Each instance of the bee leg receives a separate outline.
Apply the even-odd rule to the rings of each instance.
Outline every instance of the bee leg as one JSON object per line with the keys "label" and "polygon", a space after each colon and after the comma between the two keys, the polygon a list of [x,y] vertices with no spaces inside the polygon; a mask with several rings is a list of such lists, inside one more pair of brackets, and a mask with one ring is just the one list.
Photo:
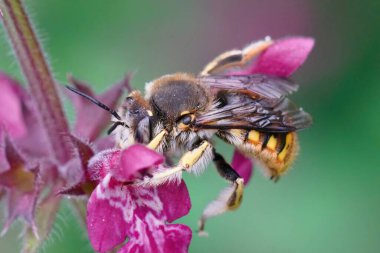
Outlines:
{"label": "bee leg", "polygon": [[252,43],[247,46],[241,50],[233,50],[225,52],[218,56],[212,61],[206,65],[199,75],[203,76],[208,75],[215,74],[230,68],[238,67],[242,67],[250,61],[256,56],[263,51],[274,42],[267,36],[265,39]]}
{"label": "bee leg", "polygon": [[147,147],[151,149],[156,150],[160,148],[161,144],[165,138],[165,136],[169,133],[165,130],[163,130],[158,134],[151,140],[149,144],[147,144]]}
{"label": "bee leg", "polygon": [[211,143],[205,140],[201,140],[196,144],[192,147],[192,149],[187,152],[181,157],[178,165],[182,167],[187,171],[198,175],[202,173],[203,171],[211,161],[213,156],[213,147]]}
{"label": "bee leg", "polygon": [[157,172],[153,173],[148,177],[146,177],[141,181],[136,182],[135,184],[142,185],[151,185],[149,186],[159,185],[169,181],[180,181],[182,176],[182,172],[185,171],[194,173],[199,174],[202,170],[206,168],[207,164],[211,161],[213,154],[213,148],[211,143],[207,141],[203,140],[198,145],[194,146],[192,150],[187,151],[181,158],[177,166],[170,168],[163,168]]}
{"label": "bee leg", "polygon": [[214,162],[218,172],[226,180],[232,184],[229,187],[222,191],[219,197],[208,205],[203,212],[203,213],[199,222],[199,235],[208,235],[204,231],[205,224],[206,220],[211,217],[219,215],[227,211],[235,210],[240,206],[242,199],[244,188],[244,180],[239,175],[225,160],[219,153],[214,152]]}
{"label": "bee leg", "polygon": [[273,175],[270,177],[270,181],[271,180],[275,183],[277,183],[279,181],[280,177],[279,175]]}

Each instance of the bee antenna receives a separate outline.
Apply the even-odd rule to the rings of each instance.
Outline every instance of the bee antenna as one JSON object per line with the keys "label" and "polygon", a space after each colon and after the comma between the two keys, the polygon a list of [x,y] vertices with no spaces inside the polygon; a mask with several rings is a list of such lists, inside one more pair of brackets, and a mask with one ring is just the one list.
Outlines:
{"label": "bee antenna", "polygon": [[125,127],[129,128],[129,126],[125,124],[125,123],[121,121],[118,121],[114,123],[107,132],[108,136],[109,135],[120,125],[121,125]]}
{"label": "bee antenna", "polygon": [[116,111],[110,108],[96,99],[74,88],[67,85],[66,84],[66,88],[75,93],[87,99],[96,105],[109,112],[116,118],[119,120],[121,120],[121,118]]}

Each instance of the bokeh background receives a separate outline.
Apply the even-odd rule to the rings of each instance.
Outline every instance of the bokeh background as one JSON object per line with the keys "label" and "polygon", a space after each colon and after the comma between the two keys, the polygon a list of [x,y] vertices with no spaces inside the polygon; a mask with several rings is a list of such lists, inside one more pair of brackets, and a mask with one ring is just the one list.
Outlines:
{"label": "bokeh background", "polygon": [[[300,133],[302,148],[298,159],[292,170],[276,184],[266,179],[256,169],[254,177],[246,191],[244,202],[239,211],[212,219],[207,225],[208,238],[201,238],[194,233],[189,252],[252,252],[267,253],[358,252],[375,253],[380,251],[380,31],[380,1],[374,0],[348,1],[306,0],[252,0],[230,1],[225,0],[169,1],[154,2],[143,0],[138,1],[70,0],[29,0],[27,3],[44,44],[57,78],[62,84],[66,82],[66,73],[71,73],[75,76],[92,84],[96,91],[103,91],[109,85],[118,81],[128,72],[134,72],[133,86],[142,89],[145,82],[164,74],[182,71],[197,73],[209,60],[224,50],[241,47],[254,40],[270,35],[274,38],[290,35],[306,35],[316,38],[316,45],[307,62],[294,77],[301,85],[301,90],[291,97],[314,116],[314,126]],[[67,204],[63,205],[51,238],[44,245],[42,252],[92,252],[84,231],[80,227]],[[186,223],[195,231],[197,227],[197,221],[205,205],[216,196],[226,184],[211,167],[200,177],[186,176],[193,204],[191,214],[179,221]],[[0,40],[0,69],[22,81],[20,72],[4,36]],[[20,224],[16,224],[6,236],[0,239],[0,253],[11,253],[20,251]],[[229,158],[233,154],[230,146],[217,141],[219,150]],[[73,120],[72,108],[67,104],[67,111]]]}

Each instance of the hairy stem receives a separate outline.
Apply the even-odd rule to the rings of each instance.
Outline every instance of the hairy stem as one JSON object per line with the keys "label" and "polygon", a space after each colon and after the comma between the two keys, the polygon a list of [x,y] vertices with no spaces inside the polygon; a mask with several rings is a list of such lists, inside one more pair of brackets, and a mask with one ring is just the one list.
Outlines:
{"label": "hairy stem", "polygon": [[75,149],[69,134],[68,124],[65,118],[60,99],[59,98],[55,81],[50,70],[48,63],[44,56],[42,49],[23,5],[20,0],[0,0],[0,14],[6,30],[20,66],[36,103],[40,112],[40,117],[44,126],[45,126],[50,146],[55,158],[62,164],[68,161],[72,156]]}

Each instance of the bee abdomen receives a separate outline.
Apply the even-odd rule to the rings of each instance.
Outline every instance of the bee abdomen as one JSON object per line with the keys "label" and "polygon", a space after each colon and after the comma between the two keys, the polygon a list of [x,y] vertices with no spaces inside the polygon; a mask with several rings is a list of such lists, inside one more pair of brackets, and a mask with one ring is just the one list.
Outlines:
{"label": "bee abdomen", "polygon": [[275,134],[260,132],[253,130],[249,130],[246,138],[245,143],[243,150],[249,154],[254,156],[258,158],[263,162],[271,177],[277,177],[285,173],[293,161],[296,154],[297,150],[296,134],[294,132],[286,133],[275,133]]}
{"label": "bee abdomen", "polygon": [[265,172],[272,177],[277,177],[285,173],[294,160],[296,154],[298,149],[296,134],[295,132],[283,133],[267,133],[254,130],[231,129],[224,135],[219,135],[223,138],[230,142],[247,155],[256,158],[262,162],[265,168]]}

